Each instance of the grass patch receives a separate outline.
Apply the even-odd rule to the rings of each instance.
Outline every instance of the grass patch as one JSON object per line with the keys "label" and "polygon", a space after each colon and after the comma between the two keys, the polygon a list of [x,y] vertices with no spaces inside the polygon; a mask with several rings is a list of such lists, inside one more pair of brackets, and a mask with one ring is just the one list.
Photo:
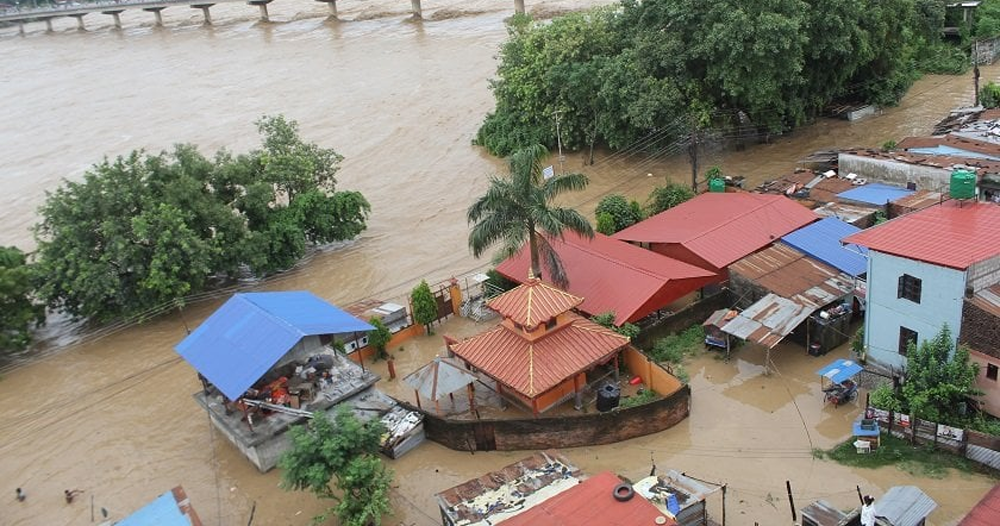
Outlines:
{"label": "grass patch", "polygon": [[883,434],[880,447],[868,454],[858,454],[853,444],[853,438],[822,454],[813,450],[813,456],[817,458],[824,457],[844,465],[861,468],[874,469],[895,464],[900,470],[913,475],[940,479],[946,477],[950,468],[965,472],[977,470],[977,465],[965,458],[927,446],[912,446],[909,441]]}
{"label": "grass patch", "polygon": [[622,399],[620,403],[620,408],[627,408],[634,407],[646,404],[656,400],[660,398],[660,395],[651,389],[645,389],[632,396],[629,396]]}
{"label": "grass patch", "polygon": [[702,325],[695,325],[678,334],[671,334],[656,341],[648,354],[657,361],[679,364],[687,357],[695,354],[704,348],[704,331]]}

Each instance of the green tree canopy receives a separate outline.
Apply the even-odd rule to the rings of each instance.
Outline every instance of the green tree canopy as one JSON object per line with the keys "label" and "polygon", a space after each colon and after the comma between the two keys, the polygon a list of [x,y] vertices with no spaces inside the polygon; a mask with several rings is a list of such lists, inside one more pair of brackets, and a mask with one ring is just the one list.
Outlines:
{"label": "green tree canopy", "polygon": [[236,157],[224,150],[209,160],[190,145],[177,145],[172,152],[153,155],[138,151],[93,165],[79,182],[67,182],[49,195],[40,210],[42,221],[36,226],[38,295],[51,307],[63,309],[74,316],[104,320],[142,313],[150,309],[177,302],[185,296],[206,289],[211,278],[241,277],[248,271],[258,276],[292,267],[304,254],[308,245],[354,238],[363,230],[371,207],[360,193],[335,191],[335,175],[341,158],[336,152],[301,141],[296,123],[277,117],[265,117],[257,122],[264,147]]}
{"label": "green tree canopy", "polygon": [[601,214],[608,214],[612,220],[612,228],[610,232],[598,229],[602,234],[609,235],[615,233],[643,220],[644,216],[640,205],[635,201],[630,201],[621,194],[610,194],[601,199],[595,210],[595,216],[599,221]]}
{"label": "green tree canopy", "polygon": [[378,359],[387,357],[386,348],[392,337],[392,333],[379,317],[372,317],[368,322],[375,328],[369,334],[369,342],[376,350]]}
{"label": "green tree canopy", "polygon": [[382,516],[390,510],[389,494],[392,475],[377,456],[384,427],[378,419],[362,423],[345,405],[337,408],[333,423],[323,412],[317,412],[307,425],[290,427],[291,447],[280,459],[279,465],[282,470],[282,487],[287,490],[309,491],[321,498],[334,500],[337,504],[316,518],[316,522],[324,522],[331,513],[336,514],[342,526],[367,526],[380,523]]}
{"label": "green tree canopy", "polygon": [[552,202],[564,192],[583,189],[589,181],[583,174],[560,174],[546,179],[542,178],[540,161],[548,154],[544,146],[537,145],[514,152],[509,159],[509,173],[507,177],[493,176],[486,193],[475,201],[468,209],[467,220],[472,226],[467,243],[477,259],[490,247],[499,245],[499,258],[510,258],[527,245],[530,253],[533,276],[542,277],[542,259],[553,283],[565,287],[569,282],[557,253],[544,236],[561,237],[565,229],[593,238],[593,229],[584,217],[574,209],[552,206]]}
{"label": "green tree canopy", "polygon": [[662,187],[657,187],[651,192],[646,206],[648,215],[652,216],[678,205],[694,197],[694,193],[689,187],[674,183],[669,183]]}
{"label": "green tree canopy", "polygon": [[432,334],[431,324],[438,319],[438,313],[437,302],[426,281],[422,280],[412,291],[410,297],[411,303],[413,310],[414,321],[425,326],[428,334]]}
{"label": "green tree canopy", "polygon": [[0,247],[0,353],[22,350],[31,343],[31,328],[44,322],[44,307],[33,302],[30,269],[22,252],[14,247]]}
{"label": "green tree canopy", "polygon": [[618,4],[535,23],[524,15],[512,18],[508,26],[509,38],[501,47],[497,75],[491,82],[497,108],[487,116],[475,140],[496,155],[507,155],[529,144],[556,145],[557,117],[561,141],[572,150],[598,141],[615,149],[638,147],[662,154],[683,148],[692,127],[720,129],[727,136],[776,133],[805,122],[834,100],[868,101],[883,105],[894,103],[917,76],[918,60],[942,53],[939,37],[944,12],[940,0],[725,0],[706,2],[700,0],[623,0]]}

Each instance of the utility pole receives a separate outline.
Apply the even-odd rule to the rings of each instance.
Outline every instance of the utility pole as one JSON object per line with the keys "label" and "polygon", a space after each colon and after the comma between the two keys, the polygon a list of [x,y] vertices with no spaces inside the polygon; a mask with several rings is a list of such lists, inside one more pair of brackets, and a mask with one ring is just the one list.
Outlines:
{"label": "utility pole", "polygon": [[560,166],[560,175],[564,175],[564,157],[562,153],[561,141],[560,118],[561,110],[556,110],[554,114],[557,130],[557,134],[558,158]]}
{"label": "utility pole", "polygon": [[691,186],[696,195],[698,191],[698,156],[699,136],[699,132],[696,125],[693,125],[689,139],[689,155],[692,172]]}
{"label": "utility pole", "polygon": [[978,107],[980,103],[979,96],[979,89],[980,71],[978,67],[979,59],[979,40],[976,40],[972,49],[974,68],[974,105]]}

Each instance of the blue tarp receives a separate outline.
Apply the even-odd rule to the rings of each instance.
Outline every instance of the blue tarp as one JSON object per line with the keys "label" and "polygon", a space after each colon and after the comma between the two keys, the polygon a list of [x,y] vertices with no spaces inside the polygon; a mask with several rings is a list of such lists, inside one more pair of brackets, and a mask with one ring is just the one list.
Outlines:
{"label": "blue tarp", "polygon": [[799,229],[783,237],[781,241],[795,249],[815,259],[823,262],[851,276],[856,277],[867,272],[867,261],[868,249],[854,244],[844,245],[840,240],[862,230],[837,218],[825,218]]}
{"label": "blue tarp", "polygon": [[188,516],[181,511],[172,492],[168,491],[152,502],[116,524],[120,526],[191,526],[192,522]]}
{"label": "blue tarp", "polygon": [[818,374],[829,379],[834,383],[840,383],[855,376],[864,369],[854,361],[843,359],[839,359],[816,372]]}
{"label": "blue tarp", "polygon": [[881,206],[912,194],[914,191],[899,187],[876,183],[866,184],[837,194],[838,198],[859,202],[867,203]]}
{"label": "blue tarp", "polygon": [[305,336],[372,331],[372,326],[335,307],[309,292],[295,291],[289,292],[244,293],[234,295],[187,337],[174,347],[177,352],[231,400],[236,400]]}

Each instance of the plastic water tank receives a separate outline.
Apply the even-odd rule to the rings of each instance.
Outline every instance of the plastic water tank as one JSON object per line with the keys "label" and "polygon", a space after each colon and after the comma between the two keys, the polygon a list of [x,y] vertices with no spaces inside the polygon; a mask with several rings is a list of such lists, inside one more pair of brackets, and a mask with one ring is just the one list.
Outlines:
{"label": "plastic water tank", "polygon": [[973,199],[976,195],[976,186],[977,178],[974,171],[962,168],[958,168],[953,171],[950,181],[950,190],[949,194],[952,199]]}
{"label": "plastic water tank", "polygon": [[724,179],[716,177],[709,180],[709,192],[717,193],[721,193],[725,192],[725,188],[726,184]]}
{"label": "plastic water tank", "polygon": [[620,399],[620,388],[616,385],[612,383],[607,383],[598,390],[596,403],[598,412],[606,412],[618,407]]}

